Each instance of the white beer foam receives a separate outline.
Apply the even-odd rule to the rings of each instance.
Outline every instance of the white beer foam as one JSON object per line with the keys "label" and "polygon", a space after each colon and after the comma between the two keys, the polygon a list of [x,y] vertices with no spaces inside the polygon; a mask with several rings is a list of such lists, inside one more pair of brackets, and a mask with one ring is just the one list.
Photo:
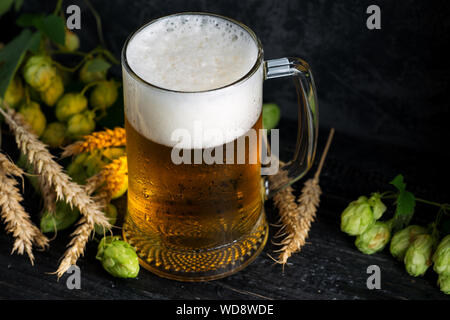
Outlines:
{"label": "white beer foam", "polygon": [[143,79],[150,83],[163,88],[179,91],[201,91],[219,88],[238,80],[244,76],[253,66],[257,58],[258,50],[252,37],[239,26],[225,20],[210,16],[188,15],[180,15],[157,21],[146,27],[133,37],[128,46],[126,54],[128,62],[132,70]]}
{"label": "white beer foam", "polygon": [[[125,54],[129,66],[139,77],[152,84],[162,88],[183,92],[173,92],[146,85],[123,70],[125,109],[128,120],[138,132],[153,141],[170,147],[174,146],[187,149],[215,147],[234,140],[252,127],[261,114],[262,96],[263,68],[262,64],[252,76],[232,86],[221,88],[240,79],[250,71],[257,60],[258,48],[254,40],[244,29],[226,20],[211,16],[193,15],[182,15],[165,18],[155,22],[139,31],[130,41]],[[184,130],[192,137],[192,141],[184,140],[172,141],[172,133],[180,129]],[[213,91],[197,92],[219,88]],[[198,133],[200,127],[204,134]]]}

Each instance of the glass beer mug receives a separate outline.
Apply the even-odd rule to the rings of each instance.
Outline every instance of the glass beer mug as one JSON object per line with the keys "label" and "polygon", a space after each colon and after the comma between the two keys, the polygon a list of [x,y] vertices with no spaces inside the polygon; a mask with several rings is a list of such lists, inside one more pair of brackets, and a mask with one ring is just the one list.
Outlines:
{"label": "glass beer mug", "polygon": [[[286,58],[264,61],[261,42],[247,26],[228,18],[208,13],[181,13],[157,19],[140,28],[128,38],[122,51],[122,57],[129,184],[127,211],[123,228],[124,239],[135,247],[142,266],[160,276],[183,281],[211,280],[227,276],[244,268],[261,252],[267,240],[268,228],[263,206],[264,200],[286,186],[302,177],[312,165],[316,146],[318,115],[316,94],[312,75],[307,63],[298,58]],[[263,80],[272,78],[292,76],[297,87],[299,111],[299,124],[294,159],[283,166],[284,177],[275,185],[261,178],[261,153],[263,146],[255,141],[262,142],[262,106]]]}

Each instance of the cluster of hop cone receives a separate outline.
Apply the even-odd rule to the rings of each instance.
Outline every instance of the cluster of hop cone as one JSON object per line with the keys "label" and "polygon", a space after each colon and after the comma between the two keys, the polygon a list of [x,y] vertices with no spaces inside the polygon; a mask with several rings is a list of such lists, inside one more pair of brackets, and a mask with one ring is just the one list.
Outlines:
{"label": "cluster of hop cone", "polygon": [[[67,249],[56,273],[60,277],[83,253],[87,241],[95,235],[105,235],[116,222],[117,210],[111,201],[122,196],[126,192],[128,185],[125,149],[125,133],[123,128],[94,132],[97,122],[117,100],[120,83],[112,79],[107,80],[107,70],[110,64],[103,59],[106,50],[99,47],[88,53],[79,52],[79,36],[65,29],[65,45],[58,45],[44,37],[37,51],[28,53],[19,66],[0,101],[0,121],[4,121],[12,131],[21,154],[19,159],[14,163],[3,149],[0,153],[0,215],[6,226],[6,231],[14,236],[13,252],[27,255],[34,265],[33,246],[45,250],[49,245],[48,233],[56,233],[73,225],[77,225]],[[34,225],[31,218],[22,205],[23,199],[17,179],[29,178],[34,191],[44,199],[38,225]],[[66,67],[51,57],[55,54],[73,54],[83,57],[75,67]],[[73,156],[71,163],[64,169],[49,150],[54,150],[65,147],[62,157]],[[98,251],[106,254],[98,255],[99,260],[108,260],[109,271],[117,269],[107,255],[114,250],[102,250]],[[124,243],[118,244],[118,238],[111,238],[102,244],[110,246],[114,242],[115,247],[129,250]],[[135,274],[137,259],[133,260],[133,270],[130,274]],[[78,87],[80,91],[69,91]]]}
{"label": "cluster of hop cone", "polygon": [[396,232],[392,236],[392,231],[394,223],[394,218],[384,221],[379,221],[386,209],[386,207],[381,200],[381,193],[373,193],[370,197],[362,196],[350,203],[341,216],[341,230],[346,233],[352,236],[356,236],[355,245],[362,252],[366,254],[372,254],[381,251],[390,243],[390,252],[395,258],[404,263],[407,273],[414,277],[423,276],[429,268],[433,265],[433,269],[438,275],[438,283],[440,290],[446,294],[450,294],[450,235],[446,236],[439,242],[437,233],[432,224],[428,229],[419,225],[410,225]]}
{"label": "cluster of hop cone", "polygon": [[[117,99],[119,83],[112,79],[106,80],[107,70],[95,71],[89,71],[96,58],[86,59],[78,73],[78,79],[85,87],[79,92],[65,92],[67,86],[74,82],[71,73],[53,59],[44,51],[29,56],[20,68],[6,90],[3,101],[11,108],[17,109],[36,135],[45,143],[51,147],[55,148],[79,139],[93,132],[96,126],[96,121],[106,114],[106,109],[113,105]],[[66,31],[66,41],[77,36],[70,31]],[[66,52],[75,51],[79,46],[71,46],[67,45]]]}
{"label": "cluster of hop cone", "polygon": [[[76,224],[76,228],[72,235],[72,239],[56,272],[60,278],[70,266],[75,265],[78,259],[83,253],[87,242],[96,233],[104,236],[110,231],[116,220],[117,211],[110,201],[123,195],[128,188],[127,163],[124,151],[125,133],[123,128],[95,132],[81,140],[65,147],[62,156],[75,156],[68,168],[69,174],[56,162],[47,145],[41,141],[21,115],[4,103],[4,109],[0,109],[5,121],[13,132],[17,144],[21,152],[21,156],[15,164],[7,155],[0,153],[0,213],[6,225],[6,231],[12,234],[14,238],[13,252],[28,255],[32,264],[34,263],[33,247],[45,249],[49,246],[49,240],[45,234],[59,231]],[[106,270],[114,275],[123,277],[136,276],[139,269],[138,260],[133,248],[115,237],[104,237],[100,243],[97,257],[102,263]],[[44,201],[39,228],[33,224],[30,216],[22,206],[23,197],[18,187],[18,182],[14,177],[22,178],[26,176]],[[78,173],[85,170],[88,165],[95,166],[90,172],[91,176],[79,177]],[[118,263],[126,256],[134,258],[127,261],[128,270]],[[117,273],[117,269],[126,273]]]}

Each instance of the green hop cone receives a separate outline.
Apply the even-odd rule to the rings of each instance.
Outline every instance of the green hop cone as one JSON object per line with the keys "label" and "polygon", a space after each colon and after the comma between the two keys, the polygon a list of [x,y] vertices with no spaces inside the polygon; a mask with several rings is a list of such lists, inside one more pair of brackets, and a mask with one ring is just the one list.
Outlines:
{"label": "green hop cone", "polygon": [[[442,239],[437,248],[433,256],[433,260],[434,264],[433,268],[436,273],[450,277],[450,235],[448,235]],[[447,285],[450,286],[450,283]]]}
{"label": "green hop cone", "polygon": [[390,221],[383,222],[377,221],[364,232],[360,235],[358,235],[355,241],[355,244],[358,249],[365,254],[372,254],[377,252],[383,250],[386,245],[389,241],[391,236],[392,222]]}
{"label": "green hop cone", "polygon": [[424,275],[432,262],[432,256],[434,244],[435,242],[432,236],[428,234],[422,234],[417,236],[415,240],[411,244],[407,250],[405,254],[404,261],[406,270],[410,275],[415,277]]}
{"label": "green hop cone", "polygon": [[100,172],[100,171],[106,163],[103,159],[100,153],[94,152],[96,153],[93,153],[89,154],[85,161],[83,163],[87,176],[90,177]]}
{"label": "green hop cone", "polygon": [[79,75],[80,80],[85,83],[87,83],[95,81],[105,80],[106,78],[107,70],[99,71],[88,71],[89,66],[92,62],[92,60],[88,60],[83,66],[80,70]]}
{"label": "green hop cone", "polygon": [[102,152],[92,152],[90,153],[82,153],[76,156],[71,163],[67,166],[67,171],[72,180],[81,185],[85,184],[87,179],[96,174],[103,168],[103,166],[110,162],[108,159],[102,156]]}
{"label": "green hop cone", "polygon": [[[19,102],[23,99],[24,95],[24,89],[21,80],[17,76],[13,78],[6,91],[4,96],[4,100],[8,105],[9,107],[14,108],[18,105]],[[0,104],[1,106],[2,99],[0,96]]]}
{"label": "green hop cone", "polygon": [[448,275],[440,274],[438,278],[438,285],[443,293],[447,295],[450,295],[450,275]]}
{"label": "green hop cone", "polygon": [[372,209],[368,202],[367,197],[361,196],[355,201],[351,202],[348,206],[343,212],[341,216],[341,231],[342,231],[350,235],[356,236],[361,234],[365,232],[375,221]]}
{"label": "green hop cone", "polygon": [[26,122],[31,128],[34,133],[38,136],[42,135],[45,129],[46,125],[46,118],[41,109],[38,103],[32,101],[28,101],[21,105],[19,109],[19,113],[23,116]]}
{"label": "green hop cone", "polygon": [[77,140],[83,138],[83,136],[87,135],[93,132],[95,128],[96,124],[94,119],[96,114],[92,111],[87,110],[82,113],[73,115],[72,115],[67,123],[67,133],[68,137],[72,138]]}
{"label": "green hop cone", "polygon": [[90,154],[86,153],[81,153],[74,158],[72,162],[68,165],[67,170],[68,175],[72,178],[73,181],[77,183],[82,185],[86,183],[86,179],[90,177],[86,174],[86,169],[84,163]]}
{"label": "green hop cone", "polygon": [[57,201],[55,211],[56,212],[52,213],[45,211],[41,218],[40,224],[40,228],[43,233],[48,233],[55,232],[66,229],[71,226],[77,221],[80,216],[80,212],[75,208],[71,208],[69,204],[68,204],[63,201]]}
{"label": "green hop cone", "polygon": [[99,109],[103,110],[108,108],[114,104],[117,99],[118,95],[118,83],[113,80],[108,81],[102,81],[97,85],[95,87],[92,91],[90,95],[90,105],[95,109]]}
{"label": "green hop cone", "polygon": [[373,193],[369,199],[368,200],[368,201],[371,206],[373,211],[374,219],[376,220],[380,219],[383,214],[386,210],[386,206],[384,204],[381,200],[381,194],[379,193]]}
{"label": "green hop cone", "polygon": [[20,153],[20,155],[16,162],[17,165],[28,173],[26,176],[33,188],[36,193],[40,194],[40,184],[37,175],[34,174],[34,165],[30,164],[26,155],[22,153]]}
{"label": "green hop cone", "polygon": [[65,50],[71,52],[78,50],[79,46],[80,46],[80,42],[79,38],[75,33],[71,31],[66,29],[65,34],[65,44],[63,48],[63,50]]}
{"label": "green hop cone", "polygon": [[109,236],[103,238],[99,244],[96,259],[100,260],[104,269],[115,277],[124,278],[133,278],[137,276],[139,272],[139,263],[137,255],[133,247],[124,241],[120,240],[119,236]]}
{"label": "green hop cone", "polygon": [[62,78],[58,75],[56,75],[53,79],[51,85],[46,90],[42,91],[41,90],[40,96],[41,100],[47,105],[50,106],[54,106],[56,102],[60,98],[64,91],[64,87]]}
{"label": "green hop cone", "polygon": [[391,240],[390,247],[390,252],[392,256],[401,261],[403,261],[407,250],[410,245],[415,239],[418,235],[422,234],[426,234],[427,232],[426,228],[416,225],[411,225],[401,230],[400,230],[394,234]]}
{"label": "green hop cone", "polygon": [[106,160],[111,161],[127,154],[125,148],[121,147],[112,147],[110,148],[105,148],[101,150],[102,157]]}
{"label": "green hop cone", "polygon": [[[109,222],[112,226],[114,226],[117,220],[118,212],[117,213],[117,208],[112,204],[108,204],[105,211],[104,212]],[[99,225],[95,225],[95,231],[97,235],[103,236],[106,232],[105,228]]]}
{"label": "green hop cone", "polygon": [[65,123],[59,122],[52,122],[47,125],[41,137],[41,140],[48,145],[53,148],[56,148],[62,146],[65,140],[66,136],[66,132],[67,128]]}
{"label": "green hop cone", "polygon": [[56,106],[55,113],[57,120],[63,122],[67,122],[72,115],[78,114],[86,109],[88,103],[87,99],[84,95],[77,93],[65,93],[59,100]]}
{"label": "green hop cone", "polygon": [[38,91],[43,91],[49,88],[52,83],[53,79],[56,75],[56,69],[52,65],[52,61],[50,57],[42,55],[36,55],[29,58],[26,63],[23,69],[23,75],[26,82],[33,88]]}
{"label": "green hop cone", "polygon": [[265,103],[267,104],[263,104],[263,128],[268,130],[272,129],[276,127],[280,119],[281,115],[280,109],[277,104],[271,103]]}

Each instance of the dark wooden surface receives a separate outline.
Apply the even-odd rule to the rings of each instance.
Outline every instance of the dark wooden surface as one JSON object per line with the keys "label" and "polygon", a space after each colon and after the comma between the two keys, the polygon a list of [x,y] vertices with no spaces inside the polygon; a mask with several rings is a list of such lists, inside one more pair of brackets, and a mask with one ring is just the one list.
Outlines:
{"label": "dark wooden surface", "polygon": [[[0,299],[7,299],[446,299],[450,298],[440,292],[436,284],[437,276],[430,270],[421,279],[408,276],[403,265],[392,258],[387,250],[370,256],[360,253],[353,244],[354,238],[346,235],[339,230],[340,214],[350,200],[372,191],[389,189],[388,183],[395,174],[403,172],[412,191],[423,197],[442,202],[446,194],[439,182],[446,173],[439,170],[440,166],[444,167],[448,159],[428,154],[422,154],[406,149],[362,141],[341,134],[338,130],[321,178],[321,184],[323,192],[316,222],[312,225],[307,245],[290,259],[284,270],[267,255],[275,255],[276,246],[268,243],[261,255],[246,269],[225,279],[199,283],[184,283],[160,278],[144,269],[140,271],[138,278],[124,280],[114,278],[104,271],[95,257],[97,244],[93,240],[89,243],[85,256],[78,261],[81,271],[81,290],[69,290],[66,286],[66,275],[57,282],[54,272],[69,240],[70,231],[60,232],[47,252],[36,252],[35,267],[31,265],[25,256],[11,255],[12,237],[4,232],[4,227],[0,228]],[[294,142],[295,122],[283,121],[281,127],[282,149],[281,158],[287,160]],[[367,290],[367,266],[376,264],[381,268],[381,290]],[[434,213],[430,208],[419,206],[416,219],[420,222],[428,221]],[[35,218],[39,211],[39,198],[28,197],[25,205]],[[269,222],[276,223],[277,213],[270,201],[266,205]],[[12,138],[3,134],[3,148],[14,154]],[[328,130],[321,130],[319,149],[323,147]],[[277,229],[271,226],[269,240]],[[301,187],[302,181],[295,185],[297,192]],[[418,170],[420,166],[428,167],[428,171]]]}

